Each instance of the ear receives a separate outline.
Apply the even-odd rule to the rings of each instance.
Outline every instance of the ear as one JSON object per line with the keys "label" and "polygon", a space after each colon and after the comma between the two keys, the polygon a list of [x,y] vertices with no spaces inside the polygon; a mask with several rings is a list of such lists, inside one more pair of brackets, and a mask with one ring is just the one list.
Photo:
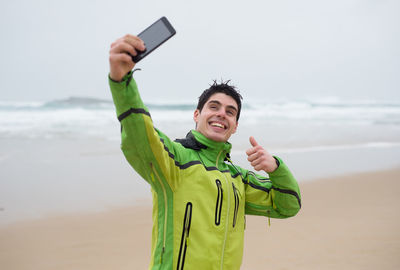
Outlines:
{"label": "ear", "polygon": [[197,108],[194,112],[193,118],[197,126],[198,121],[198,117],[200,114],[199,108],[198,110]]}

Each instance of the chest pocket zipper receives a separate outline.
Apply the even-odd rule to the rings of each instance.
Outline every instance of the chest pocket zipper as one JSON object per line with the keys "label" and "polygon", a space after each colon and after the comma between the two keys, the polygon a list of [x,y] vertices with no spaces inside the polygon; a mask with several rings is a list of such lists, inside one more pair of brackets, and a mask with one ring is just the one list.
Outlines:
{"label": "chest pocket zipper", "polygon": [[232,181],[232,186],[234,195],[235,203],[234,213],[233,222],[233,228],[235,227],[237,219],[237,216],[239,208],[239,197],[238,192],[233,182]]}
{"label": "chest pocket zipper", "polygon": [[182,270],[184,267],[185,258],[188,244],[189,233],[190,229],[192,214],[192,203],[188,202],[186,206],[185,214],[184,218],[182,235],[180,248],[179,253],[177,266],[177,270]]}
{"label": "chest pocket zipper", "polygon": [[215,213],[215,223],[217,226],[220,225],[221,217],[222,206],[223,198],[223,193],[221,181],[218,179],[217,178],[216,182],[218,194],[217,197]]}

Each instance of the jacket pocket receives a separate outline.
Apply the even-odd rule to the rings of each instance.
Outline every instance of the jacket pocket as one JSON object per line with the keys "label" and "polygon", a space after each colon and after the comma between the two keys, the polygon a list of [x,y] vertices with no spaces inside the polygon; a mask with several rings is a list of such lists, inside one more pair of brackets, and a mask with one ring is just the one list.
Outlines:
{"label": "jacket pocket", "polygon": [[216,180],[217,189],[218,193],[217,198],[215,212],[215,223],[217,226],[220,225],[221,217],[222,206],[223,198],[223,194],[222,185],[219,179]]}
{"label": "jacket pocket", "polygon": [[236,224],[237,218],[239,207],[239,198],[238,191],[235,186],[233,182],[232,181],[233,195],[234,193],[235,204],[234,211],[233,222],[232,224],[233,228],[234,228]]}
{"label": "jacket pocket", "polygon": [[193,203],[189,202],[186,205],[185,214],[183,222],[183,226],[181,242],[179,252],[177,266],[177,270],[182,270],[184,267],[186,253],[188,244],[188,240],[191,222],[192,214],[192,204]]}

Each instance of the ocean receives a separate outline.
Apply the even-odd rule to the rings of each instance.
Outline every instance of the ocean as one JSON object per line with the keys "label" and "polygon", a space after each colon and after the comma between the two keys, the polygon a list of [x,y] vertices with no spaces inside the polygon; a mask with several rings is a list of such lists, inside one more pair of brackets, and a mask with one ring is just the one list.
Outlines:
{"label": "ocean", "polygon": [[[400,142],[400,102],[388,101],[383,102],[373,101],[346,101],[335,98],[302,100],[285,100],[269,102],[255,101],[249,101],[243,104],[242,114],[239,123],[239,138],[242,134],[242,130],[250,130],[255,133],[268,134],[265,140],[273,147],[287,147],[292,148],[313,146],[340,145],[345,144],[396,143]],[[11,138],[30,139],[35,138],[48,139],[61,138],[65,139],[78,138],[102,138],[108,140],[119,140],[119,126],[112,101],[92,98],[71,97],[66,99],[46,102],[0,102],[0,139]],[[155,126],[167,133],[172,138],[184,136],[188,130],[194,128],[192,117],[196,104],[177,100],[165,102],[145,102],[151,113]]]}
{"label": "ocean", "polygon": [[[112,101],[86,97],[72,97],[64,99],[45,102],[0,102],[0,224],[27,218],[37,218],[45,215],[81,211],[96,211],[149,201],[151,197],[149,186],[129,167],[120,150],[120,127]],[[400,166],[400,101],[387,101],[365,100],[350,101],[337,98],[281,100],[268,101],[252,100],[244,102],[237,132],[231,137],[233,162],[250,170],[244,151],[251,146],[247,139],[252,136],[271,153],[284,159],[300,182],[355,173],[395,168]],[[155,125],[172,139],[184,137],[189,130],[194,128],[193,115],[196,103],[174,100],[166,102],[146,102]]]}

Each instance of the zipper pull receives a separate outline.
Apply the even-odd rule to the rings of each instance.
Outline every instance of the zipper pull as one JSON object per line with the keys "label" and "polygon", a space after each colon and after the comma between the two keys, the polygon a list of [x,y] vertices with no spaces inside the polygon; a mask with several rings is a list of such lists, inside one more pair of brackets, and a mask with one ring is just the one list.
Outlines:
{"label": "zipper pull", "polygon": [[270,227],[271,226],[270,217],[268,217],[268,227]]}

